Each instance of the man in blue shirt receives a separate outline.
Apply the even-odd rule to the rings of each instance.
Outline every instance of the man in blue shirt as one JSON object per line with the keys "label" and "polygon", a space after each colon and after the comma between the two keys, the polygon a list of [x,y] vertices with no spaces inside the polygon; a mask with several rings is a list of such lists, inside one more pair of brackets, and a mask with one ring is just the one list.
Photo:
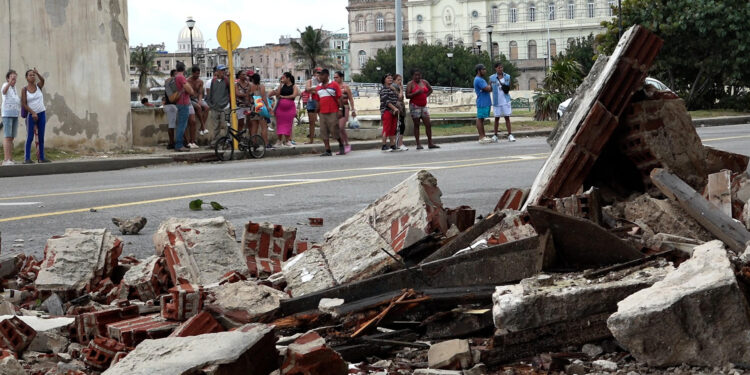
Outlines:
{"label": "man in blue shirt", "polygon": [[492,87],[492,106],[495,118],[494,127],[494,132],[493,141],[497,142],[498,134],[499,120],[501,116],[505,118],[505,122],[508,133],[508,140],[512,142],[516,141],[511,132],[511,125],[510,121],[511,111],[511,98],[509,93],[505,92],[505,89],[509,90],[511,83],[511,76],[508,74],[503,72],[503,66],[499,61],[493,65],[497,74],[490,75],[490,83]]}
{"label": "man in blue shirt", "polygon": [[474,89],[477,96],[476,102],[477,108],[477,118],[476,122],[479,138],[479,143],[481,144],[492,143],[491,139],[485,135],[484,124],[485,119],[489,118],[490,110],[492,103],[490,93],[492,89],[485,79],[486,69],[483,64],[477,64],[475,68],[476,76],[474,80]]}

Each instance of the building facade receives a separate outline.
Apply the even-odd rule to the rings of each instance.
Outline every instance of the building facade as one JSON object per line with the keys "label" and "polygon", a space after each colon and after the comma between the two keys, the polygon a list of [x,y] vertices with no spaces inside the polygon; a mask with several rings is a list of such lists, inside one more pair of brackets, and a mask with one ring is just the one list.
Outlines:
{"label": "building facade", "polygon": [[[408,8],[409,40],[415,43],[433,43],[451,46],[461,46],[487,52],[492,40],[492,56],[503,54],[518,66],[522,73],[519,79],[519,90],[534,90],[544,79],[549,57],[564,51],[574,39],[602,32],[601,22],[613,18],[614,0],[410,0],[405,2]],[[492,34],[488,33],[488,26],[492,26]]]}
{"label": "building facade", "polygon": [[351,72],[349,40],[348,34],[344,33],[331,34],[329,41],[329,48],[331,52],[331,58],[335,61],[338,66],[336,69],[342,71],[344,74],[345,80],[350,81],[352,72]]}
{"label": "building facade", "polygon": [[[394,46],[396,37],[395,1],[381,0],[349,0],[347,8],[350,40],[350,56],[351,74],[361,73],[361,69],[369,59],[375,56],[378,50]],[[403,43],[407,44],[410,39],[409,7],[407,7],[408,1],[403,1],[402,16]],[[433,0],[428,2],[437,2]]]}

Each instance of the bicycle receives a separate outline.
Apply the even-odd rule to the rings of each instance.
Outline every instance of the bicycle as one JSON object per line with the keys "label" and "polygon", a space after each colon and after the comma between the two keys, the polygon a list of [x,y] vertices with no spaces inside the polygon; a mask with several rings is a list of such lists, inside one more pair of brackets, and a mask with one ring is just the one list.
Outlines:
{"label": "bicycle", "polygon": [[231,123],[231,112],[236,112],[238,109],[233,109],[225,116],[227,129],[227,134],[216,141],[214,148],[215,154],[219,161],[223,161],[232,160],[234,153],[234,141],[236,140],[238,145],[238,149],[251,157],[258,159],[263,158],[266,146],[262,137],[258,134],[247,136],[248,128],[238,131],[233,129]]}

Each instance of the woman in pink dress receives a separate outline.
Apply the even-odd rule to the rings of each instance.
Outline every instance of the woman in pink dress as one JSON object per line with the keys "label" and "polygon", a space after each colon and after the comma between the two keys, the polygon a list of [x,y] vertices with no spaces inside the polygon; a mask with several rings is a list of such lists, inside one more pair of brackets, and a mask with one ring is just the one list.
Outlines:
{"label": "woman in pink dress", "polygon": [[284,72],[280,79],[281,85],[277,91],[275,91],[277,99],[275,103],[274,111],[276,115],[277,127],[277,136],[284,147],[295,147],[291,142],[291,135],[293,122],[296,117],[297,112],[295,100],[300,94],[298,87],[294,84],[295,80],[293,75],[289,72]]}

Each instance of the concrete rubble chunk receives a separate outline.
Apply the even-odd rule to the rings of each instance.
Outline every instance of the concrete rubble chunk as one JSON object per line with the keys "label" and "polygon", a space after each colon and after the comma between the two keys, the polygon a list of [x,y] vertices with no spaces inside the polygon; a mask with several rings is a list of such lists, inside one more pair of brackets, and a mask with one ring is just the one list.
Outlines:
{"label": "concrete rubble chunk", "polygon": [[663,233],[705,241],[714,240],[713,236],[698,223],[691,218],[686,212],[675,203],[669,200],[657,199],[652,197],[647,194],[644,194],[623,204],[623,211],[625,219],[632,222],[641,222],[645,224],[655,233]]}
{"label": "concrete rubble chunk", "polygon": [[147,221],[146,217],[136,217],[132,218],[125,219],[119,218],[112,218],[112,222],[117,225],[119,229],[123,235],[135,235],[139,233],[142,228],[146,225]]}
{"label": "concrete rubble chunk", "polygon": [[434,177],[428,171],[420,171],[400,183],[383,196],[326,234],[317,254],[308,255],[314,248],[290,260],[283,265],[282,271],[288,284],[288,290],[295,297],[337,285],[365,279],[382,273],[387,269],[396,265],[396,261],[382,249],[393,255],[424,237],[435,232],[444,233],[448,230],[446,213],[440,200],[441,192]]}
{"label": "concrete rubble chunk", "polygon": [[456,370],[452,370],[430,369],[415,369],[413,373],[413,375],[462,375],[464,371]]}
{"label": "concrete rubble chunk", "polygon": [[680,267],[652,286],[635,293],[618,303],[618,311],[608,319],[607,324],[614,337],[639,361],[651,366],[666,367],[684,363],[695,366],[721,366],[731,363],[750,363],[750,313],[746,299],[740,289],[723,243],[719,241],[711,241],[694,249],[692,258],[682,263]]}
{"label": "concrete rubble chunk", "polygon": [[169,281],[169,274],[164,257],[151,256],[140,263],[131,267],[123,277],[123,287],[128,289],[128,296],[136,297],[144,302],[155,299],[164,291]]}
{"label": "concrete rubble chunk", "polygon": [[297,339],[291,344],[287,348],[285,359],[280,372],[281,375],[344,375],[348,374],[348,365],[337,352],[327,346],[325,340],[315,332],[310,332]]}
{"label": "concrete rubble chunk", "polygon": [[274,327],[260,324],[251,324],[230,332],[213,333],[187,337],[171,337],[154,340],[145,340],[124,358],[103,373],[109,375],[172,375],[201,373],[203,369],[210,368],[213,374],[247,373],[261,375],[266,375],[278,368],[278,353],[275,347]]}
{"label": "concrete rubble chunk", "polygon": [[617,371],[618,367],[617,363],[607,360],[597,360],[592,362],[592,364],[595,368],[606,371]]}
{"label": "concrete rubble chunk", "polygon": [[594,280],[589,280],[581,274],[570,274],[550,278],[543,275],[525,279],[518,284],[506,286],[498,286],[493,296],[493,317],[496,327],[504,332],[516,332],[563,322],[576,320],[599,314],[616,311],[618,302],[637,291],[650,286],[662,279],[675,268],[663,263],[652,264],[647,267],[637,267],[611,273]]}
{"label": "concrete rubble chunk", "polygon": [[219,282],[226,273],[239,270],[247,273],[247,265],[239,245],[236,240],[234,227],[223,217],[205,219],[171,218],[162,223],[154,236],[154,241],[157,256],[164,256],[172,281],[176,285],[187,282],[192,284],[205,285]]}
{"label": "concrete rubble chunk", "polygon": [[455,339],[434,344],[430,346],[428,353],[428,367],[435,369],[443,369],[452,370],[469,369],[473,364],[473,359],[468,340]]}
{"label": "concrete rubble chunk", "polygon": [[256,277],[261,275],[266,276],[276,273],[281,272],[281,264],[297,254],[298,248],[296,245],[296,235],[297,229],[294,227],[286,227],[277,224],[275,225],[267,222],[261,223],[254,223],[252,221],[245,225],[242,241],[242,250],[247,262],[247,266],[251,276]]}
{"label": "concrete rubble chunk", "polygon": [[537,233],[529,222],[529,217],[525,212],[510,210],[504,210],[499,213],[505,217],[496,225],[486,231],[474,240],[471,245],[472,248],[478,248],[507,243],[535,236]]}
{"label": "concrete rubble chunk", "polygon": [[22,253],[17,253],[15,254],[6,254],[0,255],[0,279],[8,278],[16,275],[21,269],[27,257]]}
{"label": "concrete rubble chunk", "polygon": [[53,332],[43,331],[37,333],[36,337],[32,341],[28,349],[32,351],[46,353],[64,353],[70,342],[65,336]]}
{"label": "concrete rubble chunk", "polygon": [[109,233],[107,229],[67,229],[64,235],[54,237],[48,240],[44,251],[45,256],[35,282],[36,289],[43,292],[59,292],[75,296],[92,289],[101,281],[109,277],[116,266],[123,247],[122,241]]}
{"label": "concrete rubble chunk", "polygon": [[0,361],[0,375],[26,375],[27,373],[19,362],[14,356],[3,357]]}
{"label": "concrete rubble chunk", "polygon": [[252,281],[241,281],[236,283],[226,284],[212,290],[213,300],[206,307],[224,326],[235,327],[252,322],[259,318],[270,317],[279,309],[282,300],[286,300],[290,297],[285,293],[267,286],[258,284]]}

